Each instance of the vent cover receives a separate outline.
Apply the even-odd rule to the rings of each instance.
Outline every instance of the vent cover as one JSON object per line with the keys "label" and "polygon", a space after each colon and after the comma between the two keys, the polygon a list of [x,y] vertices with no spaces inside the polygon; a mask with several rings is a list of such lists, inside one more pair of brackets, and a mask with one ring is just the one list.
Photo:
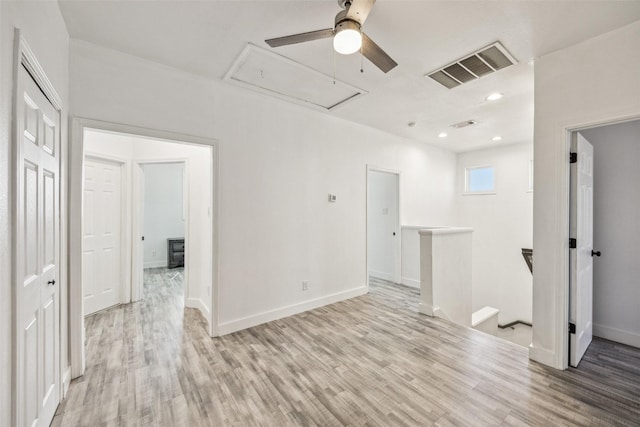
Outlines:
{"label": "vent cover", "polygon": [[463,127],[471,126],[477,124],[477,121],[473,120],[465,120],[465,121],[457,123],[450,125],[450,127],[457,128],[465,128]]}
{"label": "vent cover", "polygon": [[465,83],[479,78],[517,63],[517,62],[498,41],[472,54],[462,58],[440,69],[426,75],[449,89],[451,89]]}

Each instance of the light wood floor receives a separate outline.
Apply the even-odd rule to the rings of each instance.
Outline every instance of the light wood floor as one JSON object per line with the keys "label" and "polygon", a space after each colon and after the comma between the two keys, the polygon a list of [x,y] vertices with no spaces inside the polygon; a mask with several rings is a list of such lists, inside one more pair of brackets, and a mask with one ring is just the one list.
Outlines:
{"label": "light wood floor", "polygon": [[292,425],[351,426],[477,426],[640,425],[640,351],[602,340],[595,341],[578,370],[557,371],[529,361],[527,349],[497,338],[417,313],[418,290],[373,282],[370,294],[215,339],[207,338],[203,320],[195,310],[182,308],[181,274],[171,278],[176,272],[157,270],[145,285],[146,301],[108,310],[87,318],[87,368],[85,376],[73,381],[67,397],[58,410],[53,426],[139,426],[287,426]]}

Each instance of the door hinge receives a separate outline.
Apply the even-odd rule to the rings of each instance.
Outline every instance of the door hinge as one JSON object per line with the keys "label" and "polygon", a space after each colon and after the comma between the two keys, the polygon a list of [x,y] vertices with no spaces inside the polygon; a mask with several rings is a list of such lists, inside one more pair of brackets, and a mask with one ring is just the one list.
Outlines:
{"label": "door hinge", "polygon": [[574,238],[570,238],[569,241],[569,247],[573,249],[573,248],[577,248],[577,240]]}
{"label": "door hinge", "polygon": [[573,323],[569,323],[569,333],[571,334],[575,334],[576,332],[576,325]]}
{"label": "door hinge", "polygon": [[571,152],[570,155],[570,163],[577,163],[578,157],[577,153],[575,152]]}
{"label": "door hinge", "polygon": [[141,236],[141,240],[144,241],[145,240],[144,236]]}

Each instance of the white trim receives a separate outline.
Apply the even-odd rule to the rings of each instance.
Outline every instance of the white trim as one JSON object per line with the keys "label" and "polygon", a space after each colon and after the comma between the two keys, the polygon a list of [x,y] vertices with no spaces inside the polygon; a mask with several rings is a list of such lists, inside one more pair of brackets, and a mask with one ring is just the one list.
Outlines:
{"label": "white trim", "polygon": [[54,108],[60,112],[64,109],[62,99],[58,94],[30,47],[25,38],[21,34],[21,30],[15,27],[14,35],[21,65],[24,65],[34,80],[54,107]]}
{"label": "white trim", "polygon": [[336,293],[326,296],[287,306],[261,313],[222,323],[218,325],[218,329],[219,335],[224,335],[279,319],[338,302],[366,294],[368,290],[366,286],[356,288]]}
{"label": "white trim", "polygon": [[200,298],[186,298],[185,301],[185,307],[191,308],[198,309],[205,318],[207,320],[210,316],[210,312],[209,310],[204,303]]}
{"label": "white trim", "polygon": [[380,271],[373,270],[369,270],[367,275],[380,279],[396,283],[398,283],[394,281],[394,277],[392,274],[380,272]]}
{"label": "white trim", "polygon": [[435,317],[436,310],[437,311],[439,311],[439,308],[435,308],[430,304],[422,302],[419,302],[418,307],[418,312],[422,314],[424,314],[431,317]]}
{"label": "white trim", "polygon": [[529,347],[529,357],[530,359],[542,364],[560,369],[557,365],[557,358],[555,353],[551,350],[538,347],[534,347],[532,343]]}
{"label": "white trim", "polygon": [[84,129],[88,128],[139,136],[149,139],[205,145],[211,147],[212,181],[212,244],[213,264],[211,302],[211,309],[208,320],[210,336],[217,336],[219,311],[218,291],[219,283],[218,239],[219,217],[219,198],[218,181],[219,171],[218,140],[196,136],[103,121],[85,118],[72,118],[70,133],[70,202],[69,216],[70,220],[69,241],[70,254],[69,319],[69,333],[71,372],[72,379],[81,376],[85,370],[84,349],[84,320],[82,308],[82,278],[81,255],[82,239],[81,230],[82,208],[82,185],[84,149]]}
{"label": "white trim", "polygon": [[593,326],[593,336],[600,337],[609,340],[624,344],[635,347],[640,348],[640,334],[631,331],[627,331],[594,323]]}
{"label": "white trim", "polygon": [[[20,28],[14,27],[14,48],[12,74],[11,137],[9,149],[9,157],[11,161],[10,181],[14,181],[10,184],[10,222],[12,226],[9,231],[12,253],[16,254],[19,243],[17,239],[18,211],[18,186],[21,181],[19,168],[22,154],[16,147],[21,141],[22,133],[18,128],[18,98],[22,99],[20,71],[23,65],[59,115],[57,126],[59,144],[58,183],[58,198],[57,202],[59,216],[58,225],[58,252],[57,279],[59,283],[57,294],[58,324],[57,339],[54,344],[58,359],[57,378],[59,388],[58,395],[61,401],[64,391],[62,374],[66,369],[62,356],[62,328],[66,326],[62,322],[62,287],[68,287],[69,279],[67,268],[66,211],[66,157],[68,146],[62,139],[62,127],[65,108],[61,98],[29,45]],[[19,261],[17,256],[13,256],[10,268],[12,309],[11,310],[11,339],[12,345],[10,362],[12,368],[10,389],[12,397],[10,407],[12,424],[17,425],[19,420],[19,388],[17,370],[18,351],[17,338],[19,332],[20,301],[16,286],[18,282],[17,274]]]}
{"label": "white trim", "polygon": [[417,280],[412,278],[404,277],[404,275],[401,279],[401,284],[411,287],[420,289],[420,280]]}
{"label": "white trim", "polygon": [[480,196],[491,195],[495,195],[498,193],[494,191],[478,191],[476,192],[465,192],[461,195],[464,196]]}
{"label": "white trim", "polygon": [[65,398],[69,388],[71,379],[71,368],[72,367],[68,366],[64,373],[62,381],[62,388],[63,392],[61,398],[63,399]]}
{"label": "white trim", "polygon": [[[168,265],[167,261],[165,260],[157,260],[153,261],[144,261],[143,266],[144,269],[151,268],[156,268],[167,267]],[[186,284],[186,279],[185,282]]]}

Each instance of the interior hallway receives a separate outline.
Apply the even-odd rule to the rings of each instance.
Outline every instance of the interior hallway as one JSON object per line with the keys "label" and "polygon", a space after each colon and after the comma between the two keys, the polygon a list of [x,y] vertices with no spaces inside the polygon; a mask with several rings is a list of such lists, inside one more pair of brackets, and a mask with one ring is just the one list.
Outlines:
{"label": "interior hallway", "polygon": [[293,425],[408,425],[634,425],[640,418],[640,350],[596,339],[578,370],[558,371],[530,361],[525,348],[482,333],[417,313],[418,289],[373,282],[370,294],[214,339],[207,337],[204,321],[196,310],[183,308],[181,275],[172,270],[159,270],[154,279],[145,282],[145,301],[108,310],[90,317],[87,322],[87,369],[84,376],[72,382],[67,398],[61,405],[52,425],[156,425],[160,426]]}

